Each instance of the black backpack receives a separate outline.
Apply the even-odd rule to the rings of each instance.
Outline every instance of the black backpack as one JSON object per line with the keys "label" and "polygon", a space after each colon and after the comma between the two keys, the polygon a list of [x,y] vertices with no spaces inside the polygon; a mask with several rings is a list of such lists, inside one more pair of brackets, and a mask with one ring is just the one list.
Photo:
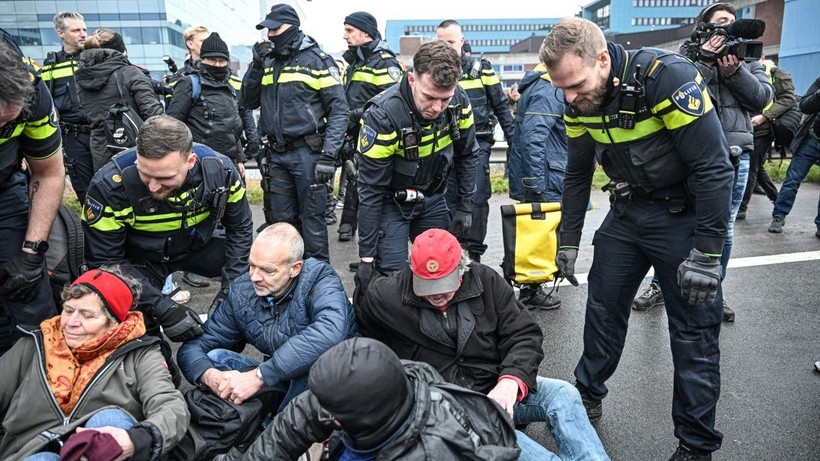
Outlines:
{"label": "black backpack", "polygon": [[46,263],[53,295],[57,306],[61,306],[60,294],[65,285],[73,281],[87,269],[84,258],[84,235],[80,218],[74,210],[64,205],[60,205],[48,238],[49,248],[46,254]]}
{"label": "black backpack", "polygon": [[795,95],[795,103],[784,113],[775,119],[772,123],[772,127],[773,131],[775,148],[781,153],[781,158],[785,157],[785,149],[790,146],[801,121],[803,115],[799,106],[802,96]]}
{"label": "black backpack", "polygon": [[111,105],[108,115],[104,122],[104,130],[106,137],[106,146],[111,156],[128,149],[136,146],[136,140],[143,122],[137,112],[128,103],[123,96],[120,77],[124,68],[120,68],[114,75],[118,91],[120,95],[120,101]]}

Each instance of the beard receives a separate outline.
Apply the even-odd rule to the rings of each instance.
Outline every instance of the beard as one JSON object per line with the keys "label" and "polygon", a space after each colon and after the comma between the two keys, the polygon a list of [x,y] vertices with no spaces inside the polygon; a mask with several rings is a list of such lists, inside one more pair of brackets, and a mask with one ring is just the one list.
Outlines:
{"label": "beard", "polygon": [[603,76],[596,89],[592,92],[588,94],[576,97],[576,99],[570,104],[576,114],[584,116],[593,116],[598,114],[607,92],[606,80],[607,76]]}

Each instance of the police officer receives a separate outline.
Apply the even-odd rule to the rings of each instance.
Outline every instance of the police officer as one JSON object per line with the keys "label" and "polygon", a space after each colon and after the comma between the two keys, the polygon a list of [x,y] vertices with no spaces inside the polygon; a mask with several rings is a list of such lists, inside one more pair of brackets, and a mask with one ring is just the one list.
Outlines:
{"label": "police officer", "polygon": [[[435,40],[421,45],[413,57],[414,68],[403,76],[401,81],[373,99],[365,106],[358,144],[360,159],[358,180],[360,203],[358,215],[360,264],[355,277],[358,286],[365,290],[375,270],[388,274],[407,267],[407,242],[429,228],[450,228],[454,234],[466,235],[470,227],[477,149],[472,111],[468,97],[458,84],[462,72],[458,53],[445,41]],[[452,220],[443,195],[451,168],[458,175],[459,183],[457,210]]]}
{"label": "police officer", "polygon": [[[159,115],[147,120],[140,131],[136,147],[118,155],[97,172],[91,182],[82,217],[86,241],[86,261],[92,267],[119,263],[125,270],[144,282],[138,308],[144,313],[149,332],[158,335],[157,322],[171,341],[187,341],[202,333],[201,321],[195,312],[174,302],[171,295],[163,296],[160,291],[167,274],[180,270],[190,270],[209,277],[222,276],[222,288],[214,300],[214,307],[226,296],[228,284],[248,269],[247,260],[252,240],[252,216],[237,169],[228,158],[203,145],[193,144],[191,132],[185,124],[169,116]],[[170,364],[170,347],[163,341],[163,351]],[[224,232],[214,232],[219,222],[224,226]]]}
{"label": "police officer", "polygon": [[[460,240],[472,260],[479,262],[487,247],[484,243],[487,231],[487,224],[489,213],[489,200],[492,194],[490,182],[490,164],[489,160],[492,147],[495,142],[494,136],[495,120],[500,124],[507,142],[511,143],[513,132],[513,122],[508,99],[503,90],[500,81],[494,71],[490,62],[482,58],[463,53],[465,41],[460,24],[454,20],[445,20],[437,27],[437,38],[449,42],[461,56],[461,67],[463,72],[459,85],[466,91],[472,107],[479,150],[475,178],[470,181],[476,188],[472,212],[473,222],[469,233]],[[451,212],[455,212],[458,201],[458,178],[454,175],[450,175],[446,197]]]}
{"label": "police officer", "polygon": [[[31,67],[24,65],[19,53],[4,42],[0,42],[0,155],[0,264],[0,356],[7,351],[20,336],[14,325],[37,325],[42,321],[57,314],[46,273],[44,254],[48,248],[47,239],[63,194],[65,175],[62,157],[61,136],[54,108],[47,87]],[[21,152],[26,164],[30,179],[21,170]]]}
{"label": "police officer", "polygon": [[348,45],[348,50],[342,56],[348,64],[344,77],[345,92],[350,110],[350,117],[342,153],[344,162],[342,179],[348,181],[344,201],[344,207],[338,232],[340,241],[348,241],[352,239],[357,227],[358,194],[356,188],[355,165],[356,160],[354,156],[359,130],[359,122],[365,103],[373,97],[398,82],[403,74],[404,67],[386,42],[382,40],[375,17],[364,11],[350,13],[344,20],[344,38]]}
{"label": "police officer", "polygon": [[591,421],[596,422],[602,415],[601,401],[607,394],[606,381],[615,372],[625,341],[631,301],[650,265],[659,276],[668,316],[674,369],[673,419],[679,446],[671,460],[711,460],[711,453],[721,447],[722,434],[715,429],[715,410],[720,391],[719,342],[722,308],[715,300],[721,279],[720,257],[727,231],[733,172],[722,128],[705,83],[693,64],[682,56],[655,49],[628,51],[615,43],[607,43],[599,26],[583,18],[562,19],[548,34],[540,53],[555,87],[563,90],[568,105],[565,117],[568,139],[568,157],[562,202],[563,213],[556,262],[565,277],[573,277],[597,153],[606,174],[611,178],[612,208],[593,239],[594,257],[590,268],[583,354],[575,370],[576,382]]}
{"label": "police officer", "polygon": [[49,52],[40,71],[41,76],[48,86],[60,119],[60,125],[65,153],[65,164],[73,188],[80,202],[84,201],[89,182],[94,173],[90,147],[90,123],[85,114],[78,96],[74,73],[77,68],[75,58],[82,50],[87,34],[87,30],[83,16],[76,12],[64,11],[55,15],[53,21],[56,32],[62,43],[62,48],[56,52]]}
{"label": "police officer", "polygon": [[327,227],[325,216],[329,181],[335,173],[336,158],[340,150],[348,123],[348,107],[338,69],[332,57],[323,52],[313,38],[306,35],[299,29],[300,21],[294,9],[287,4],[275,4],[263,22],[255,26],[259,30],[266,28],[268,40],[256,43],[253,48],[253,61],[243,79],[243,103],[249,109],[261,108],[260,128],[269,138],[268,150],[260,165],[263,173],[264,209],[266,223],[288,222],[300,229],[305,245],[305,256],[329,261]]}

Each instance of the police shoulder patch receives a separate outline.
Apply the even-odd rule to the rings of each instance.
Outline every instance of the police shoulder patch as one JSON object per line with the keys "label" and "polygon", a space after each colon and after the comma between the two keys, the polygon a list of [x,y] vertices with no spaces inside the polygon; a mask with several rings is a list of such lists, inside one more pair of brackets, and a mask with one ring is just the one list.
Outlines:
{"label": "police shoulder patch", "polygon": [[672,96],[672,100],[677,107],[682,111],[693,116],[699,116],[703,115],[705,106],[704,101],[704,96],[699,86],[694,81],[686,83],[676,90]]}
{"label": "police shoulder patch", "polygon": [[84,207],[83,213],[85,219],[88,224],[93,224],[97,222],[101,219],[103,210],[103,205],[92,197],[86,195],[86,201]]}
{"label": "police shoulder patch", "polygon": [[340,70],[336,67],[329,67],[328,69],[330,74],[337,82],[341,83]]}
{"label": "police shoulder patch", "polygon": [[59,117],[57,112],[55,108],[52,107],[49,117],[49,123],[52,127],[56,127],[55,128],[59,126]]}
{"label": "police shoulder patch", "polygon": [[401,71],[398,67],[392,66],[387,69],[388,74],[394,81],[398,82],[401,78]]}
{"label": "police shoulder patch", "polygon": [[374,129],[364,124],[360,130],[358,146],[358,151],[361,153],[365,153],[374,145],[376,137],[376,133]]}

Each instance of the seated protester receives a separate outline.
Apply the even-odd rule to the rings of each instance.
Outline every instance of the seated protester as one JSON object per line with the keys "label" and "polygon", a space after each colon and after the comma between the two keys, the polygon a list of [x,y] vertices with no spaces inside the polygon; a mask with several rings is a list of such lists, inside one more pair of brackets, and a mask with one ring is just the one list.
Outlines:
{"label": "seated protester", "polygon": [[0,445],[0,460],[61,460],[60,447],[65,442],[62,454],[69,450],[75,455],[91,455],[82,448],[95,444],[112,454],[110,459],[158,460],[180,441],[188,427],[189,415],[183,395],[173,386],[167,366],[160,351],[158,338],[146,336],[142,313],[133,311],[142,286],[138,280],[127,275],[116,265],[89,270],[62,291],[63,309],[61,314],[26,330],[26,334],[11,350],[0,358],[0,411],[4,431]]}
{"label": "seated protester", "polygon": [[[501,405],[518,425],[546,421],[555,439],[561,459],[576,459],[580,453],[586,459],[603,460],[609,459],[595,431],[588,420],[580,395],[574,386],[564,381],[537,376],[538,368],[544,356],[542,348],[543,336],[541,329],[522,304],[516,300],[512,287],[490,267],[471,261],[454,236],[445,230],[430,229],[418,236],[412,245],[409,268],[371,281],[366,291],[357,294],[357,317],[362,334],[385,342],[401,359],[425,362],[437,369],[447,381],[486,394]],[[518,443],[522,450],[521,459],[555,460],[560,459],[519,431]]]}
{"label": "seated protester", "polygon": [[309,371],[310,390],[298,396],[276,417],[245,454],[243,460],[294,460],[307,450],[311,444],[328,440],[325,459],[334,460],[517,460],[520,452],[515,445],[515,433],[507,414],[484,395],[448,383],[428,364],[409,361],[403,362],[384,344],[369,338],[354,338],[335,346],[320,357]]}
{"label": "seated protester", "polygon": [[190,73],[182,77],[174,86],[174,94],[165,113],[183,122],[190,128],[194,142],[205,144],[216,151],[229,157],[236,165],[240,175],[244,177],[246,159],[241,142],[243,127],[236,96],[236,90],[230,85],[229,52],[227,44],[221,39],[218,33],[212,33],[202,42],[200,50],[201,61],[196,61],[192,64]]}
{"label": "seated protester", "polygon": [[[240,404],[264,390],[272,390],[285,394],[280,410],[293,398],[307,388],[308,370],[323,352],[357,333],[355,315],[338,275],[328,263],[311,258],[303,260],[304,246],[303,239],[291,224],[277,222],[259,233],[250,250],[249,273],[241,276],[230,284],[227,297],[216,309],[204,325],[204,334],[180,347],[177,358],[182,373],[191,384],[204,384],[222,398]],[[261,363],[230,350],[243,342],[251,344],[269,358]]]}

